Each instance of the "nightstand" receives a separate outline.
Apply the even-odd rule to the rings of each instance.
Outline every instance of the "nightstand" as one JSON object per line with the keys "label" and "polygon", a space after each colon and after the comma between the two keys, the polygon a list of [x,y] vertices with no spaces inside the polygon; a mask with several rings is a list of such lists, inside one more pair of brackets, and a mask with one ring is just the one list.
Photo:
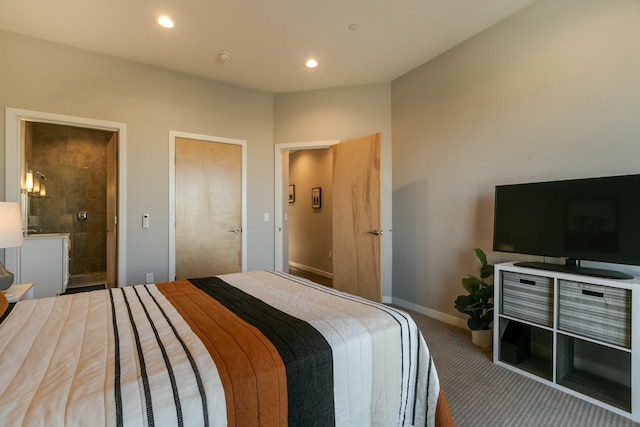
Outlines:
{"label": "nightstand", "polygon": [[7,299],[9,303],[14,303],[23,300],[28,300],[33,299],[34,295],[32,282],[31,283],[23,284],[13,285],[8,289],[4,292]]}

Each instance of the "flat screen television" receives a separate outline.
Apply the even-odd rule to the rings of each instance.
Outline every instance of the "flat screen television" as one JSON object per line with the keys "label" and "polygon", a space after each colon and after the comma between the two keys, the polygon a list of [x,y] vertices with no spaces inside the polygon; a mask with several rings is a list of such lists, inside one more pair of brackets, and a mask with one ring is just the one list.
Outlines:
{"label": "flat screen television", "polygon": [[557,264],[542,262],[522,262],[516,264],[526,267],[560,271],[606,278],[628,279],[633,277],[621,271],[581,267],[580,260],[629,265],[640,265],[640,175],[616,176],[495,186],[494,234],[493,251],[533,255],[545,257],[564,258],[565,264]]}

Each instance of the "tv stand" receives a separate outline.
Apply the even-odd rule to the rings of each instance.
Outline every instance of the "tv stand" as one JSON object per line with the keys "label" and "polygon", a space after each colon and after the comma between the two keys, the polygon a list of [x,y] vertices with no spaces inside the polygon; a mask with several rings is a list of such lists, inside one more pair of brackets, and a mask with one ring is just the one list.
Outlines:
{"label": "tv stand", "polygon": [[513,265],[527,268],[575,274],[584,276],[588,276],[609,279],[617,279],[624,280],[633,279],[633,276],[619,271],[595,268],[582,267],[575,262],[575,260],[567,260],[567,264],[557,264],[541,262],[517,262]]}
{"label": "tv stand", "polygon": [[525,268],[511,263],[495,264],[494,277],[494,363],[588,401],[640,423],[640,347],[640,310],[640,278],[624,281],[583,276],[562,272]]}

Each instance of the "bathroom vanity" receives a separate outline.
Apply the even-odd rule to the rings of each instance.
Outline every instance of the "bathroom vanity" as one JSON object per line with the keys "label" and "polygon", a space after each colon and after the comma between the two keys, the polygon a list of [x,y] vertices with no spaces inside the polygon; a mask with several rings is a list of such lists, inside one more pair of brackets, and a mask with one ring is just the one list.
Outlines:
{"label": "bathroom vanity", "polygon": [[48,234],[30,234],[24,240],[20,257],[20,280],[24,283],[33,283],[34,298],[40,298],[54,296],[64,293],[67,287],[69,276],[69,263],[70,233],[50,233]]}

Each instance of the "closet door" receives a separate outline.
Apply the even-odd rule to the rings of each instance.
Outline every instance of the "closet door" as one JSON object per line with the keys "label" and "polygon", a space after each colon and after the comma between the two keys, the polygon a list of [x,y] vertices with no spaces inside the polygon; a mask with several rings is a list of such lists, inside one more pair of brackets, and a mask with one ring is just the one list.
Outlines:
{"label": "closet door", "polygon": [[194,278],[242,271],[242,147],[238,145],[181,138],[176,138],[175,198],[176,212],[175,234],[176,238],[176,279]]}

